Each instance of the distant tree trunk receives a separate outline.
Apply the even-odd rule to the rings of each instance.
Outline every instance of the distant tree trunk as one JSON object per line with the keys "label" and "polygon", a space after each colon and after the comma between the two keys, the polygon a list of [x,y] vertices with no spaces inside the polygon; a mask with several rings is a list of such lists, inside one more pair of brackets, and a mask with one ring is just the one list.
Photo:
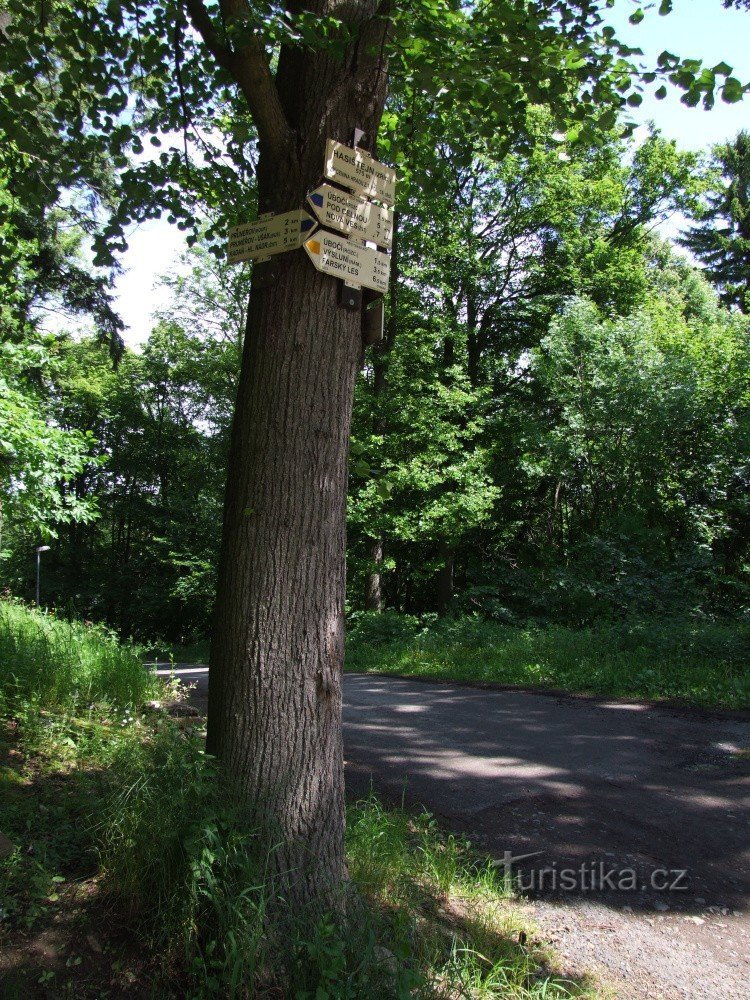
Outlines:
{"label": "distant tree trunk", "polygon": [[[372,351],[373,377],[372,387],[374,406],[372,429],[374,435],[385,435],[387,431],[387,422],[383,405],[388,391],[388,367],[391,351],[394,345],[397,328],[398,291],[399,283],[399,215],[394,212],[393,240],[392,244],[388,318],[382,342],[374,346]],[[382,576],[380,567],[383,561],[385,542],[383,536],[373,541],[370,547],[370,559],[375,567],[368,573],[365,586],[365,609],[379,612],[383,610]]]}
{"label": "distant tree trunk", "polygon": [[[282,898],[295,909],[320,911],[337,907],[346,868],[344,849],[344,793],[341,706],[345,569],[345,508],[349,435],[354,385],[361,353],[360,315],[339,305],[339,280],[316,272],[303,250],[282,254],[254,268],[237,401],[231,440],[217,600],[210,666],[208,751],[217,756],[240,791],[249,819],[271,851],[270,869]],[[358,2],[354,7],[359,37],[342,61],[324,53],[283,49],[277,78],[248,76],[247,93],[260,133],[259,211],[281,212],[302,207],[307,192],[321,180],[326,137],[351,142],[354,126],[362,127],[370,140],[376,134],[387,90],[382,54],[386,21],[375,13],[375,4]],[[271,89],[254,109],[256,87]],[[331,13],[338,8],[312,4],[314,13]],[[205,24],[198,29],[218,47]],[[244,67],[238,61],[235,76],[243,80]]]}
{"label": "distant tree trunk", "polygon": [[383,607],[382,584],[380,567],[383,557],[383,539],[378,539],[372,542],[370,550],[370,558],[374,566],[367,575],[365,598],[365,610],[380,612]]}
{"label": "distant tree trunk", "polygon": [[441,554],[442,564],[439,568],[437,582],[437,604],[439,613],[444,614],[449,608],[452,600],[454,589],[454,568],[455,552],[445,543],[441,548]]}
{"label": "distant tree trunk", "polygon": [[481,354],[481,347],[479,338],[478,311],[475,296],[470,293],[467,297],[467,371],[470,383],[473,388],[477,388],[479,383],[479,369]]}

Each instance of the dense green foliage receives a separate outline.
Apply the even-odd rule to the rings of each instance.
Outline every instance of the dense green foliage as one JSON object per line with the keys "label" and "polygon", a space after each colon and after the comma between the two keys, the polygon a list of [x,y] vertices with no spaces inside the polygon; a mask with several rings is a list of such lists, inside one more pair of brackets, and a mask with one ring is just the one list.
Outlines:
{"label": "dense green foliage", "polygon": [[[125,0],[118,2],[55,0],[40,10],[33,0],[4,0],[0,50],[0,148],[0,178],[6,171],[15,200],[36,222],[71,189],[82,199],[81,214],[94,236],[97,263],[111,262],[131,222],[166,214],[195,241],[208,222],[209,239],[219,242],[229,222],[244,219],[252,208],[251,180],[257,160],[256,127],[264,112],[253,93],[234,85],[233,60],[255,54],[263,75],[278,64],[280,50],[324,54],[333,65],[365,29],[370,9],[281,9],[273,4],[204,5],[200,0]],[[415,4],[378,6],[375,15],[392,21],[388,54],[393,93],[408,103],[427,99],[435,124],[461,122],[462,136],[506,151],[512,136],[523,137],[529,107],[548,106],[556,126],[588,141],[597,130],[614,126],[618,110],[640,105],[644,87],[663,95],[669,83],[680,90],[685,104],[711,106],[717,94],[729,104],[741,100],[746,88],[725,62],[705,68],[700,61],[664,51],[652,67],[637,62],[639,51],[620,42],[597,5],[585,0],[540,0],[532,12],[515,0],[492,0],[467,7],[441,0],[421,0]],[[410,138],[391,149],[396,163],[408,166]],[[659,13],[668,14],[672,3],[663,2]],[[636,23],[644,17],[640,8],[632,16]]]}
{"label": "dense green foliage", "polygon": [[[124,635],[181,637],[207,630],[221,518],[222,491],[225,478],[226,442],[236,375],[236,344],[222,339],[208,341],[166,319],[155,330],[142,354],[126,353],[116,370],[93,340],[58,339],[48,406],[61,428],[85,434],[94,457],[77,469],[73,491],[78,503],[96,504],[100,517],[89,527],[77,520],[57,525],[57,541],[44,566],[43,601],[77,609],[85,615],[110,622]],[[15,552],[6,565],[18,588],[31,569],[28,555],[37,539],[27,524],[17,530]]]}
{"label": "dense green foliage", "polygon": [[708,195],[699,216],[699,224],[685,234],[681,242],[704,264],[707,274],[720,290],[722,301],[746,313],[750,313],[750,133],[742,130],[732,142],[718,145],[714,151],[716,170],[716,185]]}
{"label": "dense green foliage", "polygon": [[94,498],[77,495],[73,484],[89,463],[96,464],[92,452],[93,439],[82,429],[61,427],[55,420],[49,397],[49,374],[53,370],[54,340],[30,333],[21,344],[6,340],[0,342],[0,471],[4,488],[0,501],[0,561],[9,554],[4,547],[11,538],[17,546],[22,538],[28,537],[30,546],[56,536],[63,524],[91,521],[97,512]]}
{"label": "dense green foliage", "polygon": [[87,706],[94,702],[107,702],[120,709],[137,707],[162,688],[154,676],[144,671],[138,649],[118,643],[103,627],[63,620],[2,600],[0,604],[0,705],[6,710],[17,710],[20,705],[33,704],[37,710],[49,708],[72,709]]}
{"label": "dense green foliage", "polygon": [[357,401],[350,523],[351,604],[358,607],[377,572],[385,604],[407,610],[481,610],[494,615],[563,617],[574,622],[634,609],[736,608],[746,602],[747,566],[748,324],[720,307],[703,277],[648,233],[654,221],[691,198],[700,185],[694,162],[654,135],[629,155],[611,135],[589,150],[564,152],[541,118],[535,154],[508,158],[496,169],[479,155],[465,168],[448,154],[439,177],[419,186],[400,220],[398,252],[400,283],[394,292],[386,341],[367,360]]}
{"label": "dense green foliage", "polygon": [[[355,403],[349,509],[349,604],[413,612],[477,612],[506,622],[551,619],[577,625],[628,613],[735,615],[748,606],[748,322],[722,306],[701,276],[652,234],[675,211],[704,217],[704,239],[724,239],[720,226],[744,205],[743,135],[717,152],[735,187],[716,189],[698,157],[653,133],[628,142],[626,117],[645,87],[674,83],[688,104],[738,101],[745,89],[724,63],[710,69],[665,52],[653,68],[637,70],[599,11],[587,4],[549,2],[531,20],[510,0],[463,9],[430,1],[396,12],[391,55],[392,90],[379,139],[379,154],[399,168],[397,231],[385,340],[367,350]],[[225,67],[210,59],[177,3],[53,4],[38,17],[23,0],[8,0],[0,53],[0,146],[2,400],[0,407],[3,489],[0,553],[3,585],[26,598],[33,594],[33,548],[54,537],[43,566],[42,603],[110,624],[123,636],[189,644],[210,634],[228,440],[251,269],[230,270],[215,261],[227,225],[253,214],[258,147],[253,119]],[[126,351],[114,370],[100,342],[119,356],[121,325],[111,309],[108,272],[85,263],[91,243],[99,266],[125,245],[127,225],[164,212],[189,235],[189,271],[163,277],[174,294],[142,351]],[[339,56],[354,27],[331,18],[251,9],[226,27],[228,43],[242,48],[251,29],[272,63],[283,45]],[[45,332],[45,309],[63,311],[53,334]]]}
{"label": "dense green foliage", "polygon": [[[546,115],[538,111],[529,125],[536,147],[496,162],[483,153],[462,163],[451,157],[412,191],[399,216],[396,268],[385,341],[368,351],[357,391],[350,486],[350,609],[361,609],[376,577],[380,604],[410,613],[434,611],[480,612],[507,621],[552,619],[578,625],[624,613],[735,613],[746,606],[750,541],[746,460],[750,442],[747,319],[721,306],[703,276],[647,231],[676,206],[693,207],[704,182],[695,159],[654,135],[633,150],[607,132],[589,150],[574,146],[564,156]],[[210,635],[225,467],[248,274],[229,271],[197,247],[191,271],[167,279],[175,295],[141,352],[127,351],[115,370],[93,335],[46,337],[43,378],[15,377],[44,419],[13,424],[25,436],[38,426],[48,490],[22,488],[35,474],[33,454],[21,455],[6,507],[26,502],[23,516],[5,518],[5,584],[28,596],[33,584],[31,555],[43,526],[57,538],[44,563],[43,601],[112,624],[122,635],[189,643]]]}

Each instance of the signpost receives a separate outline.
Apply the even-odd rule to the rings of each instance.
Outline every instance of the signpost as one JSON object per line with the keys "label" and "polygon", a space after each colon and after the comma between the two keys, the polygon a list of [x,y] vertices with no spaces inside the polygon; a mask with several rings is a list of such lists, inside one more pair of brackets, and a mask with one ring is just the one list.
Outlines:
{"label": "signpost", "polygon": [[369,288],[382,293],[387,292],[391,259],[384,253],[353,242],[321,229],[311,238],[306,240],[303,245],[314,266],[320,271],[341,278],[349,285]]}
{"label": "signpost", "polygon": [[353,149],[337,141],[327,139],[324,172],[326,178],[334,181],[338,184],[374,200],[390,205],[395,204],[395,190],[396,174],[395,170],[381,163],[359,148]]}
{"label": "signpost", "polygon": [[308,200],[321,225],[363,240],[369,240],[383,247],[390,248],[393,240],[393,209],[377,205],[372,202],[350,195],[328,184],[322,184],[308,195]]}
{"label": "signpost", "polygon": [[294,210],[283,214],[261,218],[256,221],[230,228],[228,245],[227,258],[229,264],[252,259],[267,258],[273,255],[299,248],[316,227],[315,219],[303,210]]}
{"label": "signpost", "polygon": [[[247,260],[260,260],[304,246],[305,251],[317,270],[342,279],[341,305],[352,310],[362,310],[362,289],[366,288],[382,295],[388,291],[390,261],[388,254],[364,245],[368,241],[386,249],[392,247],[394,235],[395,170],[379,162],[357,145],[364,133],[355,128],[353,149],[333,139],[327,140],[323,176],[336,184],[322,183],[307,195],[307,202],[324,229],[317,230],[318,221],[302,208],[234,227],[229,230],[227,256],[229,264]],[[382,300],[363,314],[363,334],[368,344],[382,338],[383,306]]]}

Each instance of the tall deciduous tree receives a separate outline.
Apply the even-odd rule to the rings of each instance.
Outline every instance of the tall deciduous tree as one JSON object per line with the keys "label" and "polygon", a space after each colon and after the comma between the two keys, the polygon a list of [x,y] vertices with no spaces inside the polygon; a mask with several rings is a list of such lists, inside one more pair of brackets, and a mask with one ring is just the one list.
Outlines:
{"label": "tall deciduous tree", "polygon": [[[103,157],[119,172],[123,196],[95,245],[100,263],[123,242],[126,223],[164,211],[195,240],[209,213],[208,237],[218,236],[256,200],[261,213],[298,209],[320,176],[326,138],[349,141],[358,126],[374,146],[386,96],[389,59],[402,96],[431,93],[436,115],[461,115],[465,134],[506,135],[523,126],[529,102],[550,105],[562,126],[573,117],[582,131],[600,117],[612,123],[630,88],[632,50],[620,45],[590,0],[545,0],[531,7],[515,0],[492,0],[467,7],[451,0],[420,0],[402,8],[386,0],[316,0],[281,11],[277,5],[236,0],[107,0],[37,4],[26,0],[6,0],[10,18],[0,50],[5,73],[0,128],[18,163],[12,182],[18,195],[33,201],[39,185],[85,184]],[[208,747],[225,763],[266,843],[278,845],[270,861],[281,890],[291,902],[329,906],[345,873],[340,679],[343,651],[345,485],[352,396],[361,347],[359,316],[339,307],[336,281],[313,270],[303,253],[290,253],[254,268],[229,468],[212,662]],[[712,95],[720,70],[708,77],[672,56],[642,78],[648,83],[661,74],[673,78],[691,103]],[[49,92],[51,113],[34,123],[39,94]]]}

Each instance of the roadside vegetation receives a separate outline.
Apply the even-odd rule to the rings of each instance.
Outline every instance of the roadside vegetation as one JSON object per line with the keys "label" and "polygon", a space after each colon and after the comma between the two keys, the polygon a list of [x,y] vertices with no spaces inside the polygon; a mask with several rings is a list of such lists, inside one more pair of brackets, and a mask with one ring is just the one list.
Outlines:
{"label": "roadside vegetation", "polygon": [[[0,992],[7,997],[29,997],[46,988],[65,996],[220,996],[281,995],[322,998],[370,996],[556,998],[595,994],[591,985],[564,981],[515,906],[501,873],[460,839],[442,832],[432,817],[385,809],[374,797],[349,804],[347,850],[353,886],[345,920],[328,915],[287,917],[275,899],[253,839],[243,826],[214,762],[204,754],[202,719],[147,708],[147,701],[173,702],[176,693],[142,668],[135,647],[121,646],[100,628],[60,620],[4,601],[0,605],[1,700],[0,739],[0,856]],[[271,958],[279,934],[285,935],[286,967]]]}
{"label": "roadside vegetation", "polygon": [[[0,994],[235,996],[564,997],[570,991],[513,916],[493,870],[427,818],[386,811],[374,800],[351,804],[346,862],[340,698],[329,698],[331,673],[340,671],[345,606],[350,609],[348,669],[741,707],[750,689],[743,658],[750,627],[750,241],[747,237],[750,135],[742,130],[710,149],[682,148],[641,113],[672,91],[688,107],[738,104],[750,91],[730,65],[664,51],[656,21],[637,7],[628,22],[649,35],[642,49],[620,41],[606,1],[453,3],[293,5],[165,0],[79,4],[0,0],[0,564],[3,594],[61,614],[0,606]],[[329,140],[369,149],[386,166],[348,179],[392,219],[379,242],[377,295],[339,309],[333,276],[314,275],[306,247],[283,243],[278,261],[225,252],[238,224],[306,205],[323,175],[341,187]],[[213,639],[230,669],[208,733],[225,772],[205,755],[202,723],[143,660],[197,660]],[[165,223],[184,235],[183,254],[149,294]],[[292,872],[310,864],[310,877],[286,880],[287,913],[269,876],[277,850]],[[138,260],[141,287],[124,297],[116,277]],[[724,0],[725,35],[750,0]],[[242,697],[264,725],[243,725],[234,707]],[[338,881],[348,862],[354,886],[339,908]]]}
{"label": "roadside vegetation", "polygon": [[750,647],[750,622],[647,618],[601,621],[579,628],[553,623],[504,624],[479,618],[440,619],[435,616],[418,617],[388,613],[354,615],[349,627],[346,669],[436,679],[555,689],[612,697],[679,701],[703,707],[746,709],[750,704],[750,672],[747,665],[747,651]]}
{"label": "roadside vegetation", "polygon": [[[364,672],[525,688],[556,689],[576,694],[673,702],[707,708],[741,710],[750,708],[750,671],[746,660],[750,644],[750,621],[679,617],[608,618],[577,626],[545,621],[499,622],[482,616],[442,617],[432,614],[418,616],[388,611],[351,613],[348,624],[345,669],[350,672]],[[149,659],[208,664],[210,644],[205,642],[188,647],[166,646],[149,653]]]}

